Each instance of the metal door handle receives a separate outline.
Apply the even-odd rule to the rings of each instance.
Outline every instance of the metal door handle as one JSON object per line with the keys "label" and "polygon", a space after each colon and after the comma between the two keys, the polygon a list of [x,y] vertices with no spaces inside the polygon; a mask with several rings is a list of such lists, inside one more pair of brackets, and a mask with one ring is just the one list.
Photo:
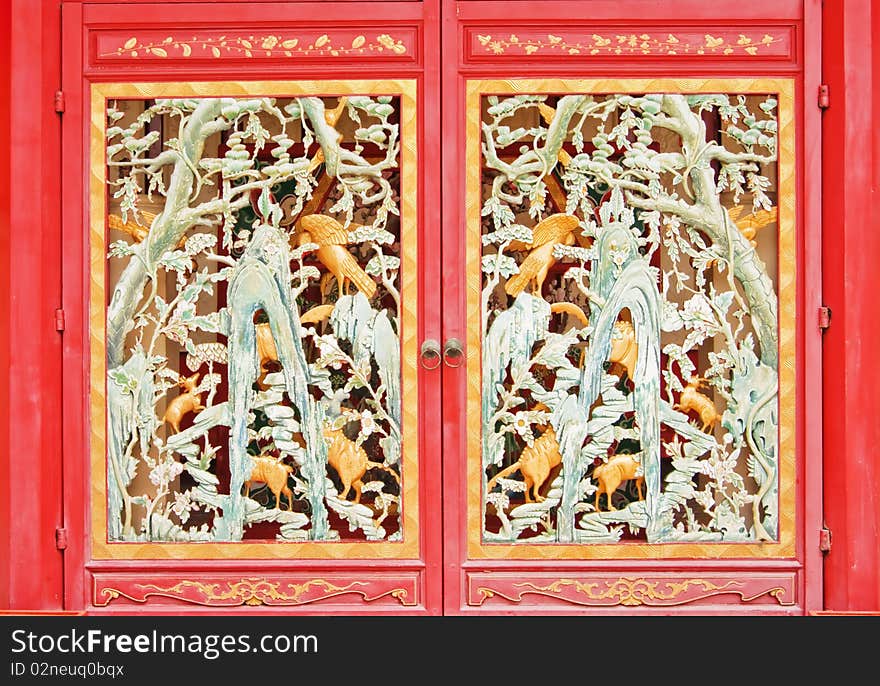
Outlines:
{"label": "metal door handle", "polygon": [[464,361],[464,353],[463,346],[460,340],[456,338],[450,338],[445,342],[443,353],[443,359],[446,365],[452,368],[460,367]]}
{"label": "metal door handle", "polygon": [[438,368],[441,363],[441,356],[440,345],[438,341],[434,339],[427,339],[421,344],[420,359],[420,363],[423,368],[430,370]]}

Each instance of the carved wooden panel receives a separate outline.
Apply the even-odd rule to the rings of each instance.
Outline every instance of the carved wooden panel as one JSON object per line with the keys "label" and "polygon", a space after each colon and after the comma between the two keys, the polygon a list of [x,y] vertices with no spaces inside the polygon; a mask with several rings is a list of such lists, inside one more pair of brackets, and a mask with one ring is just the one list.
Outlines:
{"label": "carved wooden panel", "polygon": [[779,361],[791,358],[794,342],[794,131],[791,80],[717,81],[471,81],[468,88],[468,254],[470,350],[469,403],[471,550],[487,557],[645,556],[653,545],[672,555],[713,555],[713,543],[726,555],[764,556],[791,553],[794,539],[793,374]]}
{"label": "carved wooden panel", "polygon": [[295,63],[313,63],[336,59],[366,61],[373,63],[411,61],[415,59],[418,32],[415,26],[403,26],[389,34],[385,27],[329,28],[319,26],[277,30],[269,28],[253,29],[209,30],[199,27],[177,27],[166,30],[148,27],[135,31],[106,30],[95,33],[93,40],[93,59],[96,65],[109,65],[134,59],[141,63],[183,62],[197,64],[201,62],[288,60]]}
{"label": "carved wooden panel", "polygon": [[[322,542],[338,545],[324,555],[410,555],[419,541],[415,379],[415,107],[412,81],[100,85],[92,89],[92,238],[93,522],[97,553],[116,557],[162,555],[185,557],[206,555],[205,543],[221,543],[232,556],[300,556]],[[291,544],[260,548],[258,540]]]}
{"label": "carved wooden panel", "polygon": [[730,58],[735,59],[754,57],[788,60],[794,57],[794,31],[792,27],[766,26],[737,30],[727,26],[704,26],[697,29],[678,26],[652,27],[634,31],[632,26],[616,26],[604,24],[587,26],[552,26],[544,30],[532,26],[494,26],[490,28],[468,27],[467,42],[470,59],[476,61],[488,58],[493,60],[516,59],[526,56],[531,60],[588,61],[603,57],[622,60],[661,56],[674,59]]}

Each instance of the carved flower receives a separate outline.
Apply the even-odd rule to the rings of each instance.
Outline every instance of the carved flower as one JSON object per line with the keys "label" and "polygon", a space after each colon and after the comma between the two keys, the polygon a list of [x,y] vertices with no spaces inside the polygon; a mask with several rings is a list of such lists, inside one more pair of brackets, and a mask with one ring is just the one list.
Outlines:
{"label": "carved flower", "polygon": [[180,519],[181,523],[185,523],[189,520],[190,512],[195,506],[195,505],[191,499],[188,491],[183,493],[176,492],[174,496],[174,502],[171,509]]}
{"label": "carved flower", "polygon": [[183,465],[169,458],[164,461],[159,463],[150,471],[149,478],[152,483],[160,488],[165,487],[182,473],[183,469]]}
{"label": "carved flower", "polygon": [[534,436],[532,432],[530,422],[524,413],[520,413],[515,416],[513,423],[514,430],[525,440],[528,445],[532,444],[534,440]]}
{"label": "carved flower", "polygon": [[370,410],[365,410],[360,413],[361,434],[365,439],[371,435],[378,428]]}

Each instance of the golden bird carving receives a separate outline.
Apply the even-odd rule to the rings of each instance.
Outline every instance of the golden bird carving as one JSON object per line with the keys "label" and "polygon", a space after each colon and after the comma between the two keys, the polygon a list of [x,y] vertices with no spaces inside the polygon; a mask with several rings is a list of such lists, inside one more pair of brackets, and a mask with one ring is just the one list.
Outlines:
{"label": "golden bird carving", "polygon": [[753,248],[757,246],[756,238],[757,230],[777,221],[778,213],[778,207],[773,207],[769,210],[762,209],[743,216],[744,206],[738,205],[728,209],[728,214],[730,218],[735,224],[745,238],[750,241]]}
{"label": "golden bird carving", "polygon": [[337,280],[340,295],[347,295],[348,283],[352,283],[369,299],[375,294],[377,286],[375,281],[367,274],[347,248],[350,239],[349,233],[358,226],[352,224],[348,230],[335,219],[326,215],[315,214],[303,217],[300,221],[299,244],[314,243],[319,246],[316,252],[317,258]]}
{"label": "golden bird carving", "polygon": [[505,285],[505,292],[514,297],[518,296],[529,284],[533,284],[533,294],[540,297],[543,285],[549,270],[556,262],[553,253],[554,245],[561,244],[572,246],[576,241],[575,230],[579,224],[577,217],[569,214],[559,213],[547,217],[536,225],[533,230],[533,239],[531,243],[515,241],[508,246],[514,251],[529,250],[529,254],[519,266],[519,272],[510,278]]}

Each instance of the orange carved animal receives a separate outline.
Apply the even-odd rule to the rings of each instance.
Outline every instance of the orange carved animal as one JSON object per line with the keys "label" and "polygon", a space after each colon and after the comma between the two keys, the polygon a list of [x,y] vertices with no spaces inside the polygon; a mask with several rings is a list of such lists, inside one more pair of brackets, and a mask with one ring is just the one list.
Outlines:
{"label": "orange carved animal", "polygon": [[276,500],[275,508],[280,510],[280,495],[286,495],[288,502],[287,510],[292,510],[293,495],[287,484],[287,477],[295,471],[292,466],[278,461],[275,457],[268,456],[251,457],[254,464],[248,479],[244,484],[245,494],[249,495],[252,483],[257,482],[266,484],[275,496]]}
{"label": "orange carved animal", "polygon": [[632,454],[620,454],[612,457],[605,463],[594,468],[593,477],[598,481],[598,489],[595,496],[595,507],[597,512],[601,512],[599,501],[600,496],[605,493],[607,502],[608,510],[615,510],[611,499],[612,495],[623,482],[635,479],[639,500],[643,500],[644,475],[638,473],[640,464]]}
{"label": "orange carved animal", "polygon": [[756,237],[758,229],[776,222],[778,214],[778,207],[773,207],[769,210],[763,209],[755,211],[747,215],[743,215],[744,206],[737,206],[731,207],[728,211],[728,215],[730,219],[734,221],[737,227],[745,238],[750,241],[752,247],[757,247]]}
{"label": "orange carved animal", "polygon": [[525,499],[527,503],[544,501],[545,497],[540,494],[540,490],[548,478],[553,468],[559,465],[562,461],[559,443],[554,430],[551,425],[546,431],[530,445],[524,448],[518,460],[492,477],[487,485],[487,493],[493,489],[498,479],[504,478],[518,470],[521,472],[526,487],[525,492]]}
{"label": "orange carved animal", "polygon": [[399,484],[399,476],[393,469],[381,463],[370,461],[367,454],[363,448],[345,435],[342,429],[325,428],[324,435],[329,441],[327,462],[337,471],[343,486],[343,490],[339,496],[342,500],[346,500],[351,488],[355,493],[354,502],[359,503],[363,484],[362,479],[367,470],[374,468],[382,469],[391,475]]}
{"label": "orange carved animal", "polygon": [[707,382],[699,377],[691,377],[688,384],[680,395],[679,401],[673,408],[685,413],[692,411],[696,412],[702,424],[701,428],[702,432],[707,430],[711,433],[721,416],[716,409],[711,399],[698,391],[699,387]]}
{"label": "orange carved animal", "polygon": [[[611,338],[611,348],[608,360],[613,363],[618,363],[625,368],[629,379],[633,381],[638,355],[638,346],[633,325],[629,321],[619,320],[613,326]],[[573,303],[565,302],[558,302],[551,305],[551,312],[555,314],[566,314],[574,316],[584,326],[588,325],[589,321],[587,316],[580,307]],[[586,350],[581,353],[581,366],[583,366]]]}
{"label": "orange carved animal", "polygon": [[[257,381],[261,389],[266,390],[264,380],[268,372],[265,365],[272,362],[276,363],[280,362],[274,339],[271,332],[271,325],[267,322],[255,324],[256,342],[256,349],[259,360],[260,374]],[[300,320],[302,324],[317,323],[330,316],[334,308],[333,304],[315,306],[301,315]]]}
{"label": "orange carved animal", "polygon": [[167,407],[161,422],[170,424],[175,434],[180,432],[180,424],[184,416],[192,412],[196,412],[206,409],[201,403],[201,392],[195,392],[198,385],[199,372],[187,377],[178,382],[180,387],[186,389],[171,401]]}
{"label": "orange carved animal", "polygon": [[268,372],[265,365],[269,362],[279,362],[278,353],[271,332],[270,324],[268,323],[259,323],[255,325],[256,337],[256,348],[259,361],[260,374],[257,380],[258,385],[265,390],[264,379]]}
{"label": "orange carved animal", "polygon": [[543,285],[550,269],[556,262],[554,255],[554,247],[558,244],[573,246],[577,241],[574,231],[579,225],[579,220],[573,215],[558,213],[545,218],[533,228],[533,241],[529,243],[515,242],[510,245],[510,249],[518,251],[528,250],[529,254],[519,266],[519,272],[508,280],[505,285],[505,291],[510,295],[516,297],[531,284],[533,288],[533,295],[540,298]]}
{"label": "orange carved animal", "polygon": [[307,215],[300,220],[299,244],[315,243],[319,246],[316,252],[316,257],[336,279],[339,295],[347,295],[349,283],[353,283],[369,300],[376,292],[377,284],[364,270],[346,246],[349,244],[351,232],[360,226],[353,224],[346,228],[332,217],[325,215]]}
{"label": "orange carved animal", "polygon": [[611,339],[611,349],[609,360],[620,364],[626,369],[627,375],[630,380],[634,380],[635,371],[638,355],[638,346],[636,340],[635,331],[633,325],[627,321],[620,320],[615,323],[613,329]]}

